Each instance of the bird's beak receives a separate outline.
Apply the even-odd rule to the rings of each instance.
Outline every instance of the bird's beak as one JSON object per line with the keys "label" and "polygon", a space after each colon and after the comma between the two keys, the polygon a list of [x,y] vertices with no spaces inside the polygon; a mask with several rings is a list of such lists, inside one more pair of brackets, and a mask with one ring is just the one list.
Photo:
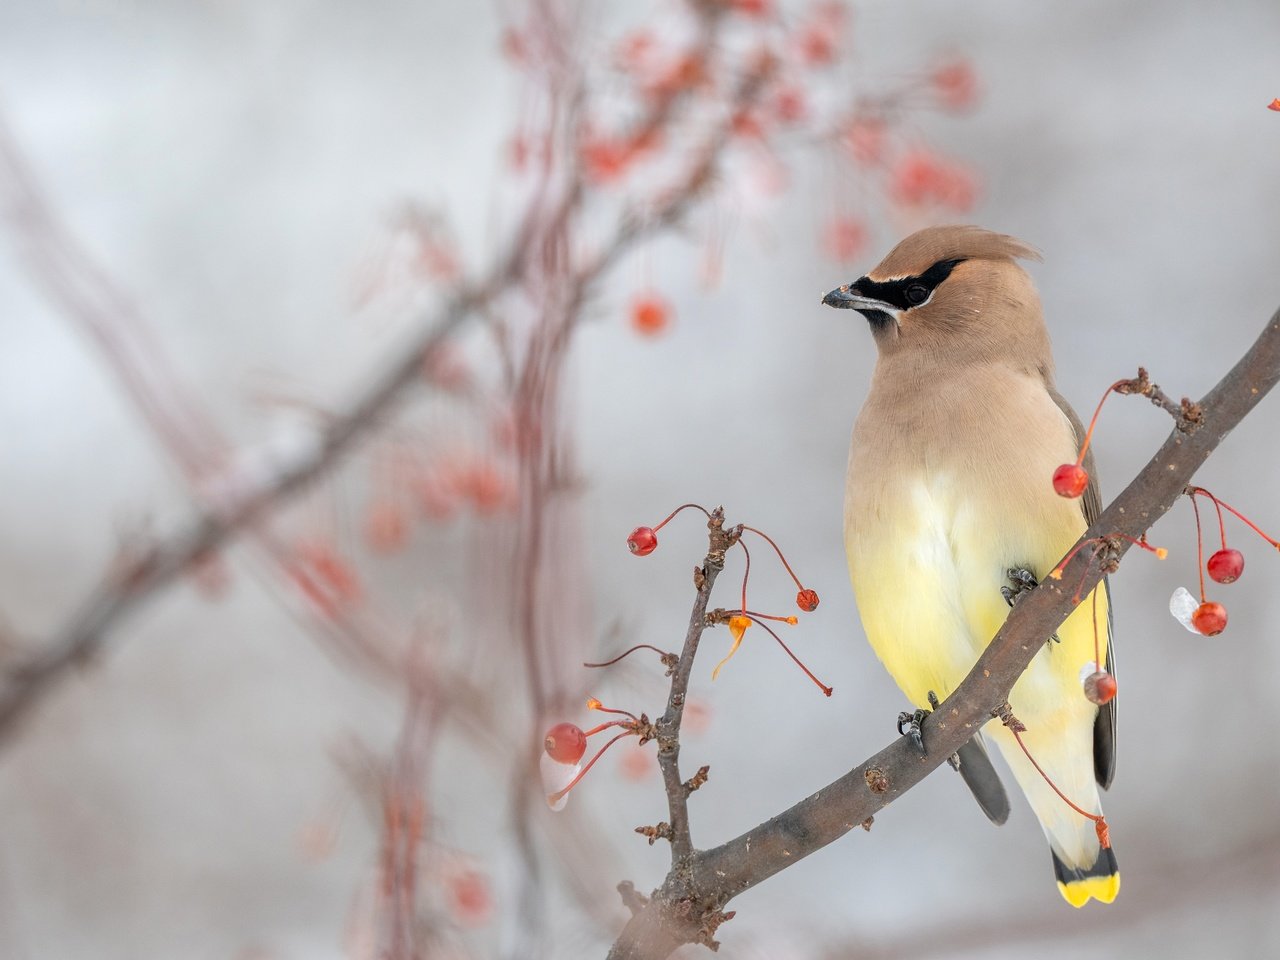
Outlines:
{"label": "bird's beak", "polygon": [[879,311],[892,314],[895,310],[892,306],[876,299],[863,296],[851,291],[848,285],[844,285],[832,290],[825,295],[822,300],[823,304],[836,308]]}

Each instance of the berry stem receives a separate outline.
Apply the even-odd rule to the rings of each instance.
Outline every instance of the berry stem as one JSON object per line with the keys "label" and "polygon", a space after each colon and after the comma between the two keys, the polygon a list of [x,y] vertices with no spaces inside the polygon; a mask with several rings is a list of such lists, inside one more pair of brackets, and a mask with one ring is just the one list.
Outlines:
{"label": "berry stem", "polygon": [[588,738],[608,728],[623,726],[630,728],[631,721],[625,720],[611,720],[600,724],[594,727],[589,730],[583,731],[583,735]]}
{"label": "berry stem", "polygon": [[628,736],[636,735],[635,730],[627,730],[615,736],[602,746],[565,787],[553,794],[548,795],[547,799],[549,803],[554,804],[559,802],[586,774],[603,754],[617,741]]}
{"label": "berry stem", "polygon": [[1118,536],[1143,549],[1156,555],[1158,559],[1165,559],[1169,553],[1166,548],[1153,546],[1145,539],[1145,535],[1139,539],[1124,533],[1118,532],[1112,536]]}
{"label": "berry stem", "polygon": [[583,666],[589,668],[599,668],[613,665],[637,650],[644,649],[652,650],[662,656],[666,656],[665,652],[650,644],[642,643],[632,647],[610,660],[604,662],[596,663],[584,662]]}
{"label": "berry stem", "polygon": [[763,538],[772,547],[799,590],[804,590],[805,588],[790,566],[781,550],[773,539],[762,531],[753,527],[744,525],[742,529],[745,531],[749,531]]}
{"label": "berry stem", "polygon": [[1075,545],[1071,550],[1063,559],[1047,576],[1051,579],[1060,580],[1064,571],[1078,552],[1086,546],[1099,543],[1101,542],[1101,538],[1088,538]]}
{"label": "berry stem", "polygon": [[798,624],[798,618],[794,616],[785,616],[772,615],[743,609],[735,612],[752,618],[775,621],[794,625]]}
{"label": "berry stem", "polygon": [[792,651],[774,630],[768,624],[761,621],[755,615],[745,614],[749,618],[767,631],[777,642],[787,654],[802,670],[823,692],[825,696],[830,697],[833,691],[832,687],[822,683]]}
{"label": "berry stem", "polygon": [[593,697],[588,699],[586,707],[590,710],[629,717],[633,721],[638,722],[638,718],[633,714],[628,711],[609,708],[606,707],[597,699]]}
{"label": "berry stem", "polygon": [[1205,488],[1194,486],[1188,486],[1187,493],[1193,498],[1197,495],[1205,496],[1210,499],[1221,508],[1225,508],[1248,526],[1271,546],[1280,550],[1280,542],[1270,537],[1248,518],[1229,504],[1221,500]]}
{"label": "berry stem", "polygon": [[750,571],[751,561],[750,554],[748,549],[743,541],[740,538],[737,542],[744,552],[745,558],[745,568],[742,582],[741,601],[741,609],[745,612],[747,608],[747,585]]}
{"label": "berry stem", "polygon": [[1100,654],[1100,642],[1097,613],[1097,599],[1099,590],[1096,587],[1092,595],[1092,620],[1094,640],[1095,656],[1095,672],[1104,670]]}
{"label": "berry stem", "polygon": [[1117,381],[1105,391],[1095,410],[1088,427],[1076,461],[1077,466],[1082,465],[1090,444],[1092,436],[1102,408],[1107,398],[1120,387],[1130,381]]}
{"label": "berry stem", "polygon": [[1094,822],[1097,826],[1097,831],[1100,843],[1105,848],[1110,848],[1109,835],[1104,815],[1088,813],[1068,798],[1040,766],[1023,741],[1020,733],[1014,726],[1009,727],[1019,746],[1034,768],[1063,802],[1080,815]]}
{"label": "berry stem", "polygon": [[677,515],[685,509],[696,509],[701,511],[710,519],[710,514],[705,508],[698,504],[694,503],[687,503],[678,507],[674,510],[664,519],[652,528],[655,533],[661,529]]}
{"label": "berry stem", "polygon": [[1202,605],[1206,601],[1204,582],[1204,568],[1201,521],[1196,498],[1192,495],[1191,500],[1195,519],[1197,538],[1197,565],[1199,580],[1200,597]]}

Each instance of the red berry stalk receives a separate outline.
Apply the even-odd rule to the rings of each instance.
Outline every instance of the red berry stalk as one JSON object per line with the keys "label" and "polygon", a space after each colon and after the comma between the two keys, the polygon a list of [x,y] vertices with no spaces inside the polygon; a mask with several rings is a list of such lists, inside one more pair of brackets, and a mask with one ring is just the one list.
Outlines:
{"label": "red berry stalk", "polygon": [[1215,636],[1223,632],[1227,624],[1227,612],[1221,603],[1207,601],[1205,594],[1204,576],[1205,568],[1203,552],[1201,521],[1196,498],[1192,494],[1191,501],[1195,518],[1197,538],[1197,563],[1201,603],[1192,614],[1191,621],[1194,627],[1204,636]]}
{"label": "red berry stalk", "polygon": [[628,546],[632,553],[638,556],[647,556],[655,550],[658,544],[656,533],[682,511],[686,509],[696,509],[701,511],[710,518],[710,514],[705,508],[697,504],[689,503],[680,506],[654,527],[641,526],[634,529],[627,539]]}
{"label": "red berry stalk", "polygon": [[1109,396],[1131,381],[1121,380],[1110,386],[1104,394],[1096,408],[1075,462],[1062,464],[1054,471],[1052,480],[1054,489],[1060,496],[1073,499],[1081,496],[1088,487],[1089,475],[1083,464],[1103,405]]}
{"label": "red berry stalk", "polygon": [[1012,733],[1023,752],[1034,768],[1063,802],[1078,814],[1094,822],[1099,843],[1105,850],[1110,848],[1109,828],[1103,815],[1090,813],[1080,807],[1064,794],[1056,784],[1040,766],[1023,741],[1021,735],[1027,728],[1012,713],[1006,704],[1004,708],[1007,712],[999,718]]}
{"label": "red berry stalk", "polygon": [[804,587],[788,563],[783,553],[774,540],[762,531],[752,527],[744,525],[743,530],[761,537],[769,543],[798,588],[797,605],[803,612],[811,612],[816,609],[819,604],[819,597],[816,591]]}
{"label": "red berry stalk", "polygon": [[1095,704],[1101,706],[1113,700],[1118,689],[1115,677],[1104,668],[1100,653],[1100,638],[1097,613],[1097,599],[1099,591],[1095,589],[1092,595],[1092,618],[1095,652],[1095,671],[1084,680],[1083,685],[1086,698]]}
{"label": "red berry stalk", "polygon": [[1211,578],[1220,583],[1227,584],[1234,582],[1242,575],[1244,567],[1244,558],[1241,552],[1227,547],[1223,510],[1229,511],[1248,526],[1273,548],[1280,549],[1280,542],[1270,537],[1247,517],[1230,505],[1221,500],[1205,488],[1190,485],[1187,489],[1189,497],[1204,496],[1211,500],[1214,504],[1219,520],[1221,548],[1210,557],[1207,566]]}

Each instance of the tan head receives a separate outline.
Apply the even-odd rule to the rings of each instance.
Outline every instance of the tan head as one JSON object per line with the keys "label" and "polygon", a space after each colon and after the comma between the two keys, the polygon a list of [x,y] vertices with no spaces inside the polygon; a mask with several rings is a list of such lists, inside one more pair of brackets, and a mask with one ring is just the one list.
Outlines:
{"label": "tan head", "polygon": [[1028,274],[1016,263],[1018,259],[1040,259],[1037,251],[1014,238],[972,226],[929,227],[904,238],[869,274],[829,292],[822,301],[830,306],[858,310],[869,322],[882,358],[904,353],[959,363],[1012,358],[1031,367],[1051,368],[1050,349],[1038,295]]}

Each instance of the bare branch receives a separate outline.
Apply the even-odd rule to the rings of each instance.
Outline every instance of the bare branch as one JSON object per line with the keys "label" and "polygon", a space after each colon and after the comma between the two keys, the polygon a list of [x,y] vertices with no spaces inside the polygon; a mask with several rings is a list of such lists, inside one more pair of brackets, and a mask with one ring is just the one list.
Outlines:
{"label": "bare branch", "polygon": [[[1063,580],[1048,579],[1017,604],[964,681],[935,712],[924,729],[926,757],[900,738],[840,778],[766,822],[712,850],[694,852],[687,865],[672,871],[645,908],[630,920],[609,952],[609,960],[653,960],[665,957],[681,944],[703,942],[706,922],[723,917],[723,908],[731,899],[870,820],[873,815],[916,784],[974,735],[993,715],[1043,644],[1074,609],[1076,595],[1088,595],[1104,574],[1090,552],[1080,549],[1066,568]],[[1136,477],[1080,540],[1118,534],[1140,537],[1178,500],[1189,480],[1220,443],[1280,379],[1280,314],[1278,310],[1249,351],[1197,406],[1201,414],[1200,427],[1190,434],[1176,429]],[[1114,537],[1117,558],[1129,549],[1128,541]],[[1069,585],[1083,583],[1080,592]]]}
{"label": "bare branch", "polygon": [[687,799],[690,792],[681,778],[679,767],[680,732],[689,679],[701,636],[706,627],[706,610],[712,588],[725,563],[725,553],[740,535],[737,529],[723,530],[724,510],[717,507],[708,519],[709,549],[703,564],[695,573],[696,595],[682,652],[673,672],[667,707],[663,715],[656,723],[659,762],[669,806],[673,872],[682,869],[683,863],[693,851],[689,829]]}

